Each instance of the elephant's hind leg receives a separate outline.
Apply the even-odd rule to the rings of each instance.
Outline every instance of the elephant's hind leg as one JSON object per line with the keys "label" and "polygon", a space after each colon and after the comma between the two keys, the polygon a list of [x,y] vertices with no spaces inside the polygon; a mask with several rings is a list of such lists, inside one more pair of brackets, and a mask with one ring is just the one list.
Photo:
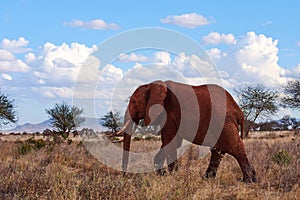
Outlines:
{"label": "elephant's hind leg", "polygon": [[216,175],[217,170],[221,161],[225,154],[226,153],[215,148],[214,147],[211,151],[211,157],[210,162],[205,174],[205,178],[214,178]]}
{"label": "elephant's hind leg", "polygon": [[246,154],[244,145],[242,141],[242,140],[239,141],[230,152],[227,152],[234,157],[235,157],[238,162],[243,174],[243,181],[246,182],[256,182],[256,173],[254,169],[251,165]]}
{"label": "elephant's hind leg", "polygon": [[228,123],[225,123],[223,131],[216,145],[217,148],[233,156],[238,162],[240,167],[243,174],[243,181],[246,182],[256,182],[256,174],[254,169],[251,165],[249,161],[245,150],[245,146],[243,141],[239,135],[238,132],[237,126],[235,123],[231,123],[227,122]]}

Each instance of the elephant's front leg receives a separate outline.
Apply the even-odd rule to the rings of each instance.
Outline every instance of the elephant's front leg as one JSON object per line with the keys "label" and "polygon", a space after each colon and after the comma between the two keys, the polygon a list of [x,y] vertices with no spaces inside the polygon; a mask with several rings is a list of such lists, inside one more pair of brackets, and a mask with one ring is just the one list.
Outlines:
{"label": "elephant's front leg", "polygon": [[[179,148],[180,147],[182,143],[182,139],[178,140],[177,138],[177,141],[173,141],[176,142],[177,146],[174,151],[174,147],[168,146],[162,146],[158,152],[155,156],[154,161],[154,165],[156,170],[159,175],[165,175],[166,173],[165,169],[163,168],[164,162],[167,155],[167,159],[168,167],[169,171],[177,171],[178,169],[177,152],[177,148]],[[169,156],[174,152],[177,154]],[[173,143],[172,145],[174,145]]]}
{"label": "elephant's front leg", "polygon": [[165,175],[166,173],[165,169],[163,167],[165,159],[165,155],[163,149],[163,147],[161,147],[157,154],[155,156],[154,161],[154,165],[156,170],[159,175]]}
{"label": "elephant's front leg", "polygon": [[168,166],[168,170],[171,172],[175,170],[176,172],[178,169],[177,152],[177,137],[166,133],[162,133],[162,141],[163,145],[162,146],[163,152],[165,156]]}

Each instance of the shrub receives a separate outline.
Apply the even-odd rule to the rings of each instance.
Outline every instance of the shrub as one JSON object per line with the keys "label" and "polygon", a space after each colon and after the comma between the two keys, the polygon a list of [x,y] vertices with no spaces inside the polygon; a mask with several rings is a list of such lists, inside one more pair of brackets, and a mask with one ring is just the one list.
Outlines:
{"label": "shrub", "polygon": [[53,140],[55,144],[59,144],[63,142],[62,138],[56,133],[53,135]]}
{"label": "shrub", "polygon": [[282,166],[283,165],[289,165],[291,162],[292,157],[291,156],[288,151],[284,150],[280,150],[279,152],[275,154],[272,158],[272,161],[277,164]]}
{"label": "shrub", "polygon": [[27,143],[23,143],[22,145],[18,147],[18,153],[22,155],[24,155],[30,152],[31,152],[32,148],[32,146],[31,145]]}
{"label": "shrub", "polygon": [[33,148],[36,149],[40,149],[46,146],[46,142],[42,139],[40,139],[36,140],[32,137],[28,139],[27,142],[32,145]]}
{"label": "shrub", "polygon": [[146,135],[144,139],[147,140],[153,140],[155,138],[153,136],[149,135],[147,135],[147,137]]}
{"label": "shrub", "polygon": [[18,147],[18,150],[19,154],[24,155],[31,152],[33,150],[31,149],[38,150],[46,146],[46,142],[42,139],[35,140],[34,137],[32,137],[30,138],[24,142],[21,143],[21,146]]}
{"label": "shrub", "polygon": [[139,141],[143,140],[143,138],[139,136],[135,137],[134,136],[133,141]]}
{"label": "shrub", "polygon": [[45,129],[42,134],[45,136],[49,136],[53,135],[53,132],[49,129]]}
{"label": "shrub", "polygon": [[42,139],[37,139],[39,140],[35,140],[34,146],[36,149],[40,149],[46,146],[46,142]]}
{"label": "shrub", "polygon": [[70,145],[72,144],[72,139],[68,139],[67,141],[69,146]]}
{"label": "shrub", "polygon": [[65,140],[68,138],[69,134],[70,133],[63,132],[62,134],[61,132],[61,137]]}

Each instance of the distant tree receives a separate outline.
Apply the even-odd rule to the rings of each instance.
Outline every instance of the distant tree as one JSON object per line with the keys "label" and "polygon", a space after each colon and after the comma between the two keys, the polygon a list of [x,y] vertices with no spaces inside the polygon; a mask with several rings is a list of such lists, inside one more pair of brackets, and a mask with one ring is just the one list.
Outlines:
{"label": "distant tree", "polygon": [[114,134],[119,130],[121,125],[121,121],[120,112],[117,111],[117,112],[110,111],[104,115],[101,119],[101,124],[106,127],[110,129],[113,134]]}
{"label": "distant tree", "polygon": [[294,129],[299,126],[300,123],[296,121],[298,120],[297,119],[292,117],[289,115],[285,115],[281,118],[283,119],[280,119],[280,124],[282,128],[282,130]]}
{"label": "distant tree", "polygon": [[84,109],[79,109],[78,107],[69,105],[65,102],[59,104],[57,102],[53,108],[48,110],[46,108],[46,112],[49,116],[51,125],[57,129],[60,132],[67,134],[66,138],[67,136],[68,138],[69,132],[73,130],[80,126],[81,124],[85,122],[85,118],[83,116],[82,118],[83,110]]}
{"label": "distant tree", "polygon": [[292,108],[300,110],[300,80],[292,80],[294,81],[290,81],[285,85],[283,87],[283,91],[284,89],[285,96],[281,99],[282,103],[283,106],[286,107]]}
{"label": "distant tree", "polygon": [[263,122],[262,122],[257,125],[258,128],[259,126],[259,130],[262,131],[270,131],[275,130],[279,128],[279,125],[277,121],[271,120],[272,121],[268,120]]}
{"label": "distant tree", "polygon": [[9,100],[7,96],[3,93],[0,92],[0,127],[4,125],[6,125],[10,123],[14,123],[17,122],[17,115],[15,109],[14,100]]}
{"label": "distant tree", "polygon": [[266,117],[269,117],[273,115],[277,112],[279,107],[278,103],[278,99],[279,97],[278,93],[267,88],[260,84],[251,84],[253,85],[246,84],[248,85],[244,85],[234,90],[237,95],[239,104],[244,113],[245,117],[246,125],[246,136],[248,135],[249,131],[258,119],[262,119]]}

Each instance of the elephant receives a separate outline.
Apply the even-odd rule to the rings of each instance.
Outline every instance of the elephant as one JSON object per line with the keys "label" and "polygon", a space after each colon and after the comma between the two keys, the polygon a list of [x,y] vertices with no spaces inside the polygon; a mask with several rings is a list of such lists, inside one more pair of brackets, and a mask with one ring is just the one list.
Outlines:
{"label": "elephant", "polygon": [[[256,182],[256,173],[248,159],[243,141],[244,117],[243,112],[230,94],[220,86],[213,84],[194,86],[189,85],[172,81],[163,81],[159,80],[151,83],[139,86],[133,93],[130,98],[124,117],[124,127],[117,133],[123,135],[123,147],[122,170],[126,173],[130,148],[132,127],[138,124],[142,118],[146,127],[155,124],[161,124],[160,132],[162,145],[154,159],[154,163],[156,170],[160,175],[166,173],[162,168],[164,162],[166,159],[169,172],[178,170],[177,149],[181,146],[183,138],[184,139],[197,145],[205,145],[206,135],[215,133],[208,133],[210,128],[210,132],[218,131],[215,141],[210,144],[211,157],[208,167],[203,178],[214,178],[220,163],[226,153],[234,157],[238,162],[243,174],[243,182]],[[212,122],[219,125],[219,130],[209,127]],[[220,118],[222,109],[224,113],[223,119]],[[241,135],[239,135],[239,126],[241,131]],[[211,98],[214,92],[215,97]],[[194,102],[191,101],[194,97]]]}

